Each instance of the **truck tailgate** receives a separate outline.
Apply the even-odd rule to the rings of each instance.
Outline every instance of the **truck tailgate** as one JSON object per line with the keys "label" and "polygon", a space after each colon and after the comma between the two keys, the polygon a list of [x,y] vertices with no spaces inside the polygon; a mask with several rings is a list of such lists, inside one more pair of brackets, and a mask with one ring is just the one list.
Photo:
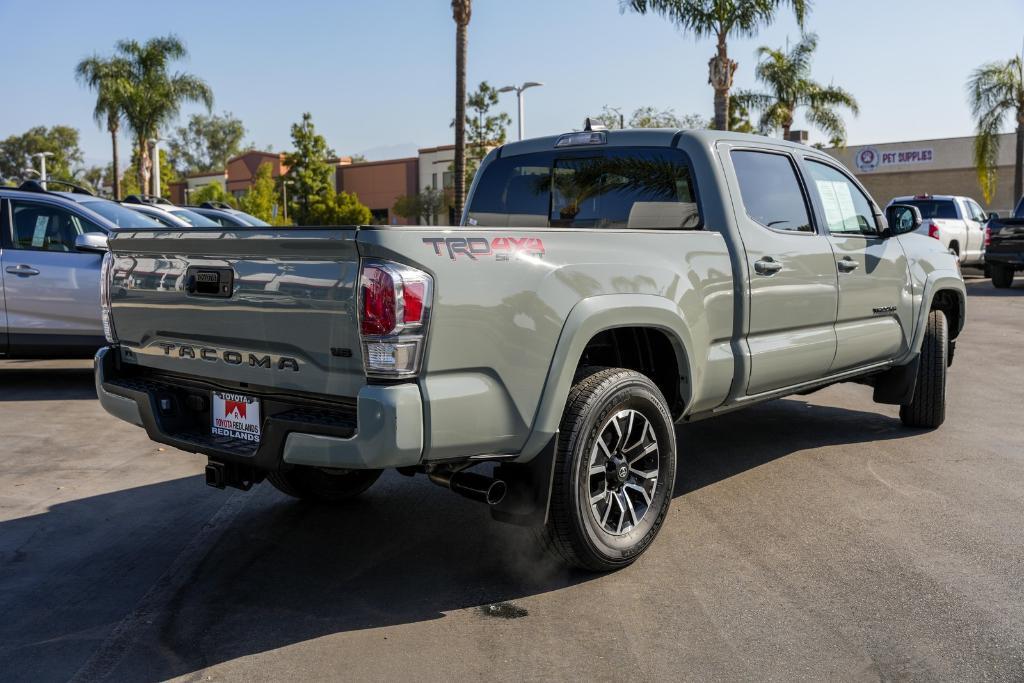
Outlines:
{"label": "truck tailgate", "polygon": [[359,258],[353,229],[276,229],[215,231],[127,231],[113,235],[109,244],[114,257],[111,280],[112,321],[121,345],[121,360],[162,371],[191,375],[236,386],[241,382],[256,387],[305,392],[333,397],[354,397],[365,383],[357,325],[356,298]]}

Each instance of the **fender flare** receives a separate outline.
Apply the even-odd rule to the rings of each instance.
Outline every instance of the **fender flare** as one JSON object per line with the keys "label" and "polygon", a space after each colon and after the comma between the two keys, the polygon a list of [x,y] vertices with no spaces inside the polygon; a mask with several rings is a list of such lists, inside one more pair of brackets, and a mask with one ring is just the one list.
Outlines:
{"label": "fender flare", "polygon": [[966,306],[966,289],[960,274],[953,271],[936,270],[928,274],[922,290],[921,306],[917,313],[913,337],[910,346],[908,355],[913,355],[919,353],[922,347],[929,314],[936,294],[941,291],[952,291],[956,293],[959,306],[959,313],[956,330],[950,328],[950,338],[957,337],[965,324]]}
{"label": "fender flare", "polygon": [[541,451],[558,430],[564,408],[579,361],[587,344],[596,334],[611,329],[625,327],[645,327],[657,329],[667,333],[675,351],[680,375],[687,378],[689,391],[683,394],[684,404],[689,405],[690,396],[701,378],[695,374],[692,336],[675,303],[663,297],[650,294],[608,294],[581,299],[571,310],[559,336],[529,436],[515,462],[527,462]]}

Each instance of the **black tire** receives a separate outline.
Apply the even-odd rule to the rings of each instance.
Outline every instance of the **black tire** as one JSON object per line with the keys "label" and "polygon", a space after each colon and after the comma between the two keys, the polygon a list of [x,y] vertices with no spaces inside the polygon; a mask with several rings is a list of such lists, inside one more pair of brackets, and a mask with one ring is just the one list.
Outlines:
{"label": "black tire", "polygon": [[1014,269],[1010,266],[999,264],[992,264],[990,268],[993,287],[1000,288],[1007,288],[1011,287],[1014,279]]}
{"label": "black tire", "polygon": [[942,311],[934,310],[929,313],[922,347],[915,391],[912,401],[901,406],[900,417],[904,424],[911,427],[935,429],[944,422],[948,343],[947,319]]}
{"label": "black tire", "polygon": [[[650,379],[635,371],[618,368],[585,368],[577,376],[568,398],[561,423],[548,522],[540,531],[540,540],[555,557],[568,565],[592,571],[608,571],[628,566],[650,546],[661,527],[669,508],[675,483],[676,447],[673,421],[663,395]],[[625,437],[621,430],[606,433],[619,435],[614,451],[628,453],[623,460],[605,459],[606,474],[592,474],[589,460],[606,432],[629,419]],[[616,533],[607,531],[602,524],[616,524],[610,519],[613,497],[621,514]],[[590,501],[594,484],[605,487],[605,497],[595,505]],[[649,431],[640,420],[635,423],[643,433],[629,445],[637,413],[647,421]],[[624,463],[626,470],[622,480],[612,484],[604,479],[614,477]],[[649,455],[632,459],[635,454],[649,451],[652,440],[656,447]],[[597,516],[602,502],[607,510],[604,523]],[[656,462],[657,478],[651,482],[651,466]],[[638,520],[636,507],[643,510]],[[626,505],[632,517],[627,519]]]}
{"label": "black tire", "polygon": [[382,470],[332,470],[303,466],[297,466],[271,473],[266,478],[276,488],[287,495],[304,500],[327,503],[338,503],[351,499],[368,489],[382,475]]}

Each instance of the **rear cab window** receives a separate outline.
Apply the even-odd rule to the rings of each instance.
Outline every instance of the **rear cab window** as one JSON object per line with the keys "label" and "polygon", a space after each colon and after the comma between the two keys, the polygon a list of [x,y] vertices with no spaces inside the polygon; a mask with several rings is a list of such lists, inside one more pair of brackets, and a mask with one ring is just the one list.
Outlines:
{"label": "rear cab window", "polygon": [[917,207],[921,214],[922,219],[926,220],[931,219],[959,219],[960,217],[955,202],[950,199],[915,199],[900,201],[899,204],[905,204]]}
{"label": "rear cab window", "polygon": [[489,227],[542,227],[620,229],[699,229],[702,225],[691,166],[685,153],[675,148],[606,148],[598,150],[551,151],[498,158],[485,167],[472,197],[467,216],[467,225]]}

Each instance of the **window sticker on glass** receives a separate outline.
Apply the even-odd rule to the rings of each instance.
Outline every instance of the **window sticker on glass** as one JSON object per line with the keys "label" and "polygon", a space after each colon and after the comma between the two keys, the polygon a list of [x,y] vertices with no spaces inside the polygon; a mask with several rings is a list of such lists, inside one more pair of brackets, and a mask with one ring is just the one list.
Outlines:
{"label": "window sticker on glass", "polygon": [[848,185],[844,182],[823,180],[815,180],[824,209],[827,223],[830,229],[834,231],[859,230],[859,225],[856,208]]}
{"label": "window sticker on glass", "polygon": [[47,215],[41,215],[36,218],[31,245],[34,248],[40,248],[44,246],[49,218]]}

